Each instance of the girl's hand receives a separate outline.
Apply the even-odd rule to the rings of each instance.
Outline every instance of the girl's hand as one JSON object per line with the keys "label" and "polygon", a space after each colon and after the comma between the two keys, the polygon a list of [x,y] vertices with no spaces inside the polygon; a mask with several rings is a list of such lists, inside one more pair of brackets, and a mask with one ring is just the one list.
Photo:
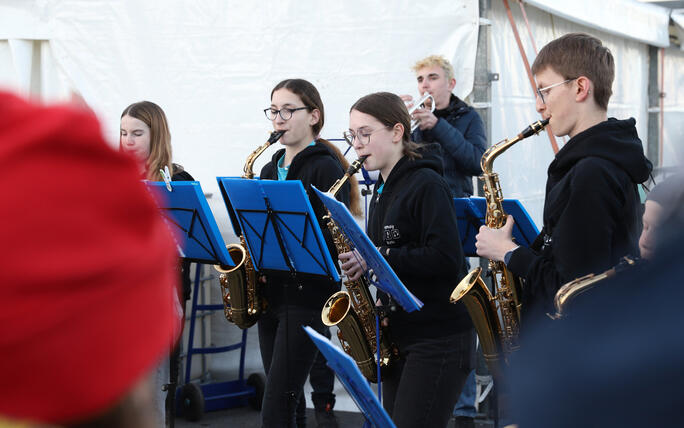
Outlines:
{"label": "girl's hand", "polygon": [[343,253],[338,255],[338,258],[341,263],[341,268],[344,274],[351,280],[356,280],[367,270],[367,266],[365,261],[358,252],[356,249],[352,251]]}

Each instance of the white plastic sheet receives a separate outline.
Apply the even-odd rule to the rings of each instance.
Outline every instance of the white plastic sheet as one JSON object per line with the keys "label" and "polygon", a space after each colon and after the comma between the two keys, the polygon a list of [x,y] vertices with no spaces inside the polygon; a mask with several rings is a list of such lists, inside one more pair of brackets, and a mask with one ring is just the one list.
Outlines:
{"label": "white plastic sheet", "polygon": [[[115,145],[118,140],[119,115],[127,104],[144,99],[158,103],[167,113],[173,138],[174,160],[184,166],[207,190],[217,192],[215,176],[238,175],[248,154],[265,141],[271,125],[262,112],[270,103],[270,90],[283,78],[301,77],[310,80],[320,90],[325,106],[325,124],[321,136],[339,139],[348,125],[348,109],[359,97],[377,91],[417,94],[417,85],[411,67],[415,61],[430,54],[441,54],[452,60],[456,70],[457,94],[464,98],[472,89],[479,17],[477,0],[437,0],[427,3],[403,1],[375,2],[356,0],[341,2],[320,2],[312,0],[247,2],[234,0],[190,1],[172,0],[144,2],[132,0],[48,0],[16,1],[0,5],[0,29],[9,15],[15,21],[5,33],[8,38],[46,38],[58,77],[51,82],[61,82],[60,94],[79,93],[100,116],[108,139]],[[255,172],[270,158],[273,148],[256,161]],[[215,206],[215,211],[223,214],[226,208]]]}
{"label": "white plastic sheet", "polygon": [[571,22],[608,33],[635,40],[658,47],[669,47],[668,25],[669,21],[669,13],[668,9],[633,0],[570,1],[564,0],[525,0],[526,3]]}
{"label": "white plastic sheet", "polygon": [[665,167],[679,166],[681,168],[684,164],[684,72],[684,51],[673,49],[666,49],[664,59],[664,91],[665,95],[663,107],[664,107],[663,148],[662,160]]}

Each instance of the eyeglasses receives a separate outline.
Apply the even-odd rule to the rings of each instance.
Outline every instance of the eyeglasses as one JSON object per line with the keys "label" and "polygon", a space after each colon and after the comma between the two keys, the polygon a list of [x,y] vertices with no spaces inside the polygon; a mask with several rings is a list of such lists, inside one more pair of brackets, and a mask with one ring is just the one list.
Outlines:
{"label": "eyeglasses", "polygon": [[543,88],[538,88],[536,91],[542,102],[542,103],[546,104],[545,103],[544,95],[548,96],[550,89],[575,80],[578,78],[571,78],[559,83],[553,84]]}
{"label": "eyeglasses", "polygon": [[292,116],[294,112],[301,110],[309,109],[309,107],[305,107],[293,108],[295,109],[287,108],[279,109],[269,108],[264,109],[265,116],[269,120],[275,120],[278,114],[284,120],[289,120]]}
{"label": "eyeglasses", "polygon": [[351,146],[353,146],[355,140],[358,138],[358,141],[363,145],[369,144],[370,140],[370,136],[374,133],[380,130],[388,128],[386,127],[372,131],[368,131],[364,130],[359,131],[358,134],[351,131],[345,131],[343,134],[345,141]]}

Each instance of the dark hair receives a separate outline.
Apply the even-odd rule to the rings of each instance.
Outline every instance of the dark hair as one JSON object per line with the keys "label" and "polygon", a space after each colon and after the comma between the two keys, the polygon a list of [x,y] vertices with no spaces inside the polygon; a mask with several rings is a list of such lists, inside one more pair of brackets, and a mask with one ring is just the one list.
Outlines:
{"label": "dark hair", "polygon": [[387,92],[378,92],[364,96],[354,103],[349,111],[355,110],[372,116],[386,126],[392,128],[398,123],[402,125],[404,130],[402,138],[403,154],[412,159],[421,157],[418,151],[418,144],[411,141],[410,130],[410,125],[411,119],[405,104],[397,95]]}
{"label": "dark hair", "polygon": [[132,104],[125,108],[120,117],[122,118],[127,115],[131,117],[143,121],[150,129],[150,154],[146,162],[147,171],[146,178],[150,180],[161,181],[162,177],[159,170],[164,168],[164,166],[168,166],[171,174],[173,174],[171,138],[167,119],[164,112],[161,107],[154,103],[149,101],[141,101]]}
{"label": "dark hair", "polygon": [[324,107],[319,93],[315,86],[306,80],[302,79],[286,79],[277,84],[273,89],[271,93],[271,99],[273,96],[274,92],[280,89],[286,89],[300,97],[300,98],[304,104],[310,111],[316,109],[320,111],[320,118],[318,122],[312,126],[312,130],[315,137],[317,138],[324,124]]}
{"label": "dark hair", "polygon": [[[320,114],[319,121],[312,126],[312,131],[316,140],[330,149],[335,155],[345,171],[349,168],[349,163],[339,148],[330,142],[318,136],[324,124],[324,107],[319,93],[313,84],[306,80],[302,79],[285,79],[276,85],[271,92],[272,99],[274,92],[280,89],[286,89],[298,96],[310,111],[315,109],[319,110]],[[349,180],[350,186],[350,204],[349,208],[352,214],[356,216],[361,216],[360,195],[356,178],[352,176]]]}
{"label": "dark hair", "polygon": [[600,108],[607,110],[608,102],[612,94],[612,85],[615,73],[614,59],[609,49],[602,44],[601,40],[584,33],[569,33],[550,42],[541,49],[532,66],[532,73],[536,74],[549,67],[565,79],[572,79],[582,76],[589,78],[594,83],[594,99]]}

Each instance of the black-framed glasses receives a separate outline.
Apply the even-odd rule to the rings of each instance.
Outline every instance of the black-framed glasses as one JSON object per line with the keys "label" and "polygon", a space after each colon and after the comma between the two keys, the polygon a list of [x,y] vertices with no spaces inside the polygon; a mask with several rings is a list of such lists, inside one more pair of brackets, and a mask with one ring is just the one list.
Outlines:
{"label": "black-framed glasses", "polygon": [[370,136],[374,133],[380,130],[390,128],[388,127],[384,127],[373,131],[361,130],[356,133],[350,130],[343,133],[344,138],[347,143],[351,146],[353,146],[355,140],[358,138],[358,141],[363,145],[369,144],[370,140]]}
{"label": "black-framed glasses", "polygon": [[543,88],[538,88],[536,91],[541,100],[544,105],[545,103],[544,95],[548,96],[549,93],[552,88],[559,86],[572,81],[576,80],[578,78],[572,78],[566,80],[562,82],[556,83]]}
{"label": "black-framed glasses", "polygon": [[268,108],[264,109],[265,116],[269,120],[275,120],[278,114],[284,120],[289,120],[292,116],[294,112],[301,110],[307,110],[310,108],[305,106],[306,107],[292,108],[281,108],[283,109]]}

